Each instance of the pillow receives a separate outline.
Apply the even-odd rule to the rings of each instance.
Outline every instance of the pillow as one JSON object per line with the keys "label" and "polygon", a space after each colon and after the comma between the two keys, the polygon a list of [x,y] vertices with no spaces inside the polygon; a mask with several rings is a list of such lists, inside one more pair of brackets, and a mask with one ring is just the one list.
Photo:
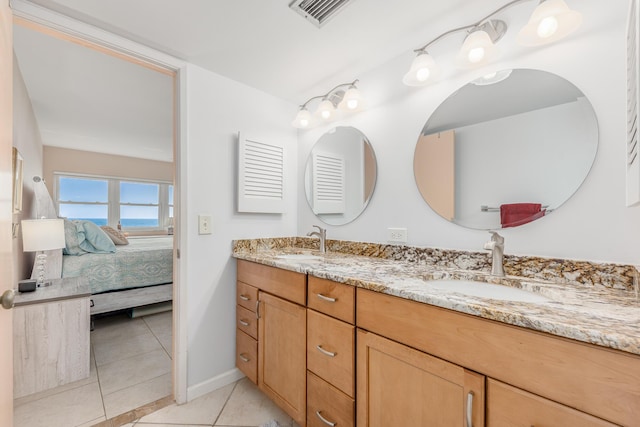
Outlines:
{"label": "pillow", "polygon": [[87,253],[112,253],[116,251],[114,243],[104,231],[93,222],[84,220],[75,220],[73,221],[65,220],[65,248],[62,252],[67,255],[83,255]]}
{"label": "pillow", "polygon": [[77,225],[75,222],[66,219],[64,220],[65,242],[65,247],[63,250],[63,254],[68,255],[82,255],[88,253],[80,247],[80,243],[78,230]]}
{"label": "pillow", "polygon": [[115,245],[128,245],[129,241],[123,233],[109,226],[101,226],[101,228],[109,237]]}
{"label": "pillow", "polygon": [[92,222],[84,220],[85,221],[77,221],[81,224],[84,234],[84,240],[79,234],[80,247],[87,252],[96,253],[112,253],[116,251],[115,245],[109,237],[99,226]]}

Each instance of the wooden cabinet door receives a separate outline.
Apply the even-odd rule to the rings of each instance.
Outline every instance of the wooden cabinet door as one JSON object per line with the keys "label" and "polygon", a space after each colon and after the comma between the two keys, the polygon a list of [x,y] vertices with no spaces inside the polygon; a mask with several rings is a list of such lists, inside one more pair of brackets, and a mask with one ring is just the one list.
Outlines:
{"label": "wooden cabinet door", "polygon": [[[357,427],[387,427],[391,426],[414,427],[477,427],[484,426],[484,376],[395,342],[362,330],[357,331]],[[472,418],[472,423],[467,422],[468,415]]]}
{"label": "wooden cabinet door", "polygon": [[304,427],[306,418],[306,308],[262,292],[259,292],[259,306],[258,371],[259,387],[297,422],[300,426]]}

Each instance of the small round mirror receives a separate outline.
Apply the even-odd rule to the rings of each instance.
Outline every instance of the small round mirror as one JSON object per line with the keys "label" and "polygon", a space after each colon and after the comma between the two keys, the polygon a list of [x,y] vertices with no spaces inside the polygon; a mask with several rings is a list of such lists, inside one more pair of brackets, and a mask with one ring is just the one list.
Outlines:
{"label": "small round mirror", "polygon": [[349,223],[359,216],[365,209],[374,191],[377,174],[376,160],[372,146],[364,134],[354,127],[337,127],[324,134],[313,147],[306,163],[305,176],[305,192],[308,203],[315,215],[322,221],[331,225],[341,225]]}
{"label": "small round mirror", "polygon": [[456,224],[475,229],[495,229],[519,226],[548,215],[569,199],[584,181],[594,161],[598,143],[598,126],[594,110],[584,94],[570,82],[551,73],[528,69],[502,71],[473,81],[456,91],[439,106],[428,120],[417,141],[414,157],[414,172],[417,185],[423,198],[437,214]]}

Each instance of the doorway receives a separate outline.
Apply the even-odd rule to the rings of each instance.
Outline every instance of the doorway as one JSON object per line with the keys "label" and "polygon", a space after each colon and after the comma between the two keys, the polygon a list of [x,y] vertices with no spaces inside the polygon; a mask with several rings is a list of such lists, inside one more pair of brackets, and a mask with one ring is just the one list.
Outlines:
{"label": "doorway", "polygon": [[[56,71],[64,70],[68,76],[77,78],[72,79],[76,87],[66,88],[67,92],[73,91],[85,96],[91,92],[91,99],[85,99],[83,106],[74,116],[74,120],[86,123],[93,121],[91,119],[83,118],[82,114],[88,113],[89,107],[99,104],[98,96],[114,96],[113,84],[104,84],[100,90],[94,93],[89,90],[89,86],[83,86],[87,82],[76,77],[89,74],[93,78],[97,78],[97,73],[89,65],[95,65],[97,55],[104,57],[98,61],[117,61],[121,63],[118,69],[122,70],[132,66],[143,68],[146,73],[152,72],[165,76],[169,82],[168,91],[171,97],[170,104],[170,118],[169,133],[170,145],[169,150],[173,173],[174,197],[175,201],[171,217],[174,221],[170,224],[174,229],[176,241],[173,246],[173,277],[174,311],[172,315],[162,314],[150,314],[146,316],[129,318],[128,313],[124,312],[117,313],[113,316],[104,316],[104,325],[96,329],[96,337],[92,346],[92,364],[101,394],[101,405],[104,410],[104,419],[108,419],[124,410],[127,406],[121,406],[121,409],[113,409],[118,407],[106,403],[105,396],[112,394],[122,394],[123,389],[116,385],[99,384],[99,368],[98,363],[105,365],[123,360],[122,356],[127,356],[127,349],[120,349],[116,351],[112,351],[113,346],[103,339],[106,338],[115,337],[116,341],[122,342],[129,340],[138,346],[138,351],[148,349],[159,357],[163,351],[173,360],[169,362],[168,373],[166,369],[166,359],[163,363],[165,367],[152,373],[153,377],[147,380],[157,379],[162,376],[169,380],[169,385],[164,385],[169,394],[177,394],[173,391],[178,387],[179,380],[173,380],[180,376],[176,371],[177,362],[175,356],[177,352],[175,349],[178,336],[172,334],[167,342],[166,331],[179,330],[175,325],[178,317],[179,307],[177,307],[178,281],[179,275],[177,257],[177,250],[180,233],[179,220],[179,176],[176,172],[178,159],[176,155],[178,143],[176,118],[177,104],[176,95],[177,79],[176,70],[148,63],[139,59],[72,36],[68,35],[21,18],[14,19],[15,28],[14,45],[16,49],[16,58],[20,68],[34,65],[27,60],[21,61],[20,44],[23,37],[32,37],[39,38],[46,37],[47,43],[71,45],[79,52],[77,48],[93,55],[93,64],[87,65],[88,69],[80,69],[76,67],[70,67],[65,70],[68,66],[65,60],[73,57],[76,53],[62,53],[58,52],[54,57],[57,67]],[[140,159],[140,165],[146,165],[150,162],[163,162],[156,158],[163,157],[163,149],[151,145],[145,146],[141,142],[137,148],[144,148],[137,153],[119,153],[115,143],[106,148],[104,140],[100,148],[100,138],[96,137],[94,141],[87,141],[87,138],[75,138],[78,134],[65,137],[61,137],[62,127],[55,127],[48,121],[41,131],[42,142],[45,147],[45,157],[48,151],[54,150],[63,151],[63,157],[67,154],[77,151],[85,153],[97,153],[105,156]],[[63,394],[68,388],[77,388],[76,392],[83,396],[82,390],[87,384],[82,383],[74,387],[72,383],[64,388],[50,390],[39,396],[26,397],[20,404],[28,404],[36,401],[40,398],[48,398],[55,396],[69,403],[69,399],[63,399]],[[121,105],[121,111],[133,105],[135,111],[145,120],[151,120],[144,110],[145,103],[140,101],[150,101],[141,97],[137,97]],[[47,89],[37,88],[37,85],[47,85],[47,78],[33,80],[26,77],[25,82],[28,92],[32,95],[43,89],[45,94]],[[97,173],[87,173],[91,175],[98,175],[102,177],[144,180],[149,178],[123,176],[123,171],[112,172],[102,169]],[[120,71],[110,73],[119,83],[127,85],[132,93],[136,87],[142,84],[141,82],[127,82],[125,73]],[[61,84],[51,88],[56,97],[55,102],[57,110],[62,110],[62,105],[67,102],[62,100],[64,91]],[[78,173],[78,171],[61,170],[59,164],[47,168],[47,158],[43,159],[42,175],[47,175],[47,170],[53,171]],[[47,75],[51,69],[50,67],[38,67],[35,73],[43,77],[52,77]],[[55,197],[55,178],[49,178],[50,193]],[[40,60],[55,52],[49,45],[47,52],[40,52]],[[131,234],[143,234],[149,230],[132,227]],[[169,224],[158,222],[156,230],[150,232],[157,233],[158,229],[168,228]],[[34,105],[35,115],[38,116],[38,108],[43,108],[43,104],[38,104],[39,101],[33,101],[38,105]],[[149,338],[152,334],[156,341],[155,345],[151,339],[145,340],[139,339],[140,335]],[[157,93],[149,93],[149,98],[158,102]],[[36,48],[32,38],[27,44],[30,50]],[[124,142],[123,147],[131,147],[135,145],[130,140]],[[137,357],[144,360],[148,357],[140,357],[140,354],[129,354],[130,359]],[[157,159],[145,159],[144,151],[151,155]],[[100,421],[98,417],[85,420],[89,422]],[[66,140],[66,146],[60,146],[60,139]],[[118,114],[114,114],[107,117],[114,120]],[[102,168],[109,162],[99,162]],[[84,382],[92,383],[92,376]],[[14,253],[14,257],[20,257],[21,253]],[[20,71],[26,74],[30,72],[25,69]],[[110,134],[111,141],[115,140],[114,135]],[[47,425],[53,425],[50,418]],[[16,417],[16,427],[20,419]],[[112,376],[105,373],[104,378]],[[106,353],[100,347],[108,349]],[[91,143],[98,143],[98,148]],[[133,169],[144,169],[140,166]],[[137,383],[128,385],[130,386],[141,384]],[[138,141],[142,140],[138,134]],[[67,422],[61,425],[69,425]],[[107,410],[108,405],[112,408]],[[55,142],[50,145],[50,141]],[[102,362],[97,361],[102,358]],[[32,89],[28,88],[31,84]],[[166,146],[164,151],[166,155]],[[123,337],[120,340],[119,335]],[[146,332],[141,332],[146,329]]]}

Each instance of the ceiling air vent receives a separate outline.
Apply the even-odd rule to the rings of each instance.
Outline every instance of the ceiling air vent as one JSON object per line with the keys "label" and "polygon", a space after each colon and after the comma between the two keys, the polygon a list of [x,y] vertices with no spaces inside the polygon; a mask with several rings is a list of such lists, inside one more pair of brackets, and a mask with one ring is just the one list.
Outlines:
{"label": "ceiling air vent", "polygon": [[288,5],[292,9],[319,28],[323,26],[327,22],[352,0],[295,0]]}

